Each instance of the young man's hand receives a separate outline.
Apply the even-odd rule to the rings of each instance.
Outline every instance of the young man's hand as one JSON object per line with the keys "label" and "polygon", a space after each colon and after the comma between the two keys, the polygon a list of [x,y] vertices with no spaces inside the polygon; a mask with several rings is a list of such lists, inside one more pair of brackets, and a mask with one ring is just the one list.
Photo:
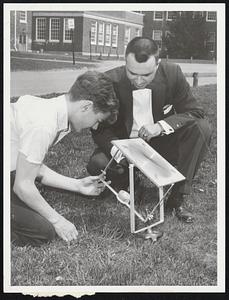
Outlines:
{"label": "young man's hand", "polygon": [[64,217],[60,216],[60,217],[53,225],[58,236],[67,242],[69,242],[73,240],[77,239],[78,233],[78,232],[76,229],[75,225],[70,222],[66,219]]}
{"label": "young man's hand", "polygon": [[79,193],[91,196],[96,196],[100,194],[100,193],[104,191],[105,187],[104,183],[102,183],[100,179],[102,177],[100,176],[89,176],[81,179],[77,179],[79,180],[78,186],[79,184]]}

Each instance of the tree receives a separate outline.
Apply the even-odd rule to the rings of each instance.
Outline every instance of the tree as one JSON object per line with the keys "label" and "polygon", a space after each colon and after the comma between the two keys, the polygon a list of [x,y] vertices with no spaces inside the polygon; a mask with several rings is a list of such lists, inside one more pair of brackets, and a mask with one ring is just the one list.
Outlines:
{"label": "tree", "polygon": [[182,12],[181,14],[176,16],[176,17],[173,21],[169,22],[169,33],[163,38],[163,42],[166,48],[166,53],[172,58],[188,58],[192,57],[195,59],[202,59],[207,57],[208,51],[206,47],[206,41],[208,38],[208,34],[205,28],[205,18],[199,15],[193,18],[193,12]]}

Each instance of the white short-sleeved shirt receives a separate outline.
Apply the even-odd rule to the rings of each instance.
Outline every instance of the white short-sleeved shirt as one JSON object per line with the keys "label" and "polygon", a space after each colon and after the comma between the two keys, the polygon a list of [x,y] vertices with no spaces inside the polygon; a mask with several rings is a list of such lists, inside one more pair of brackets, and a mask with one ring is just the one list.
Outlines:
{"label": "white short-sleeved shirt", "polygon": [[55,98],[47,99],[27,95],[19,98],[16,103],[11,103],[11,167],[11,171],[16,170],[17,157],[19,152],[24,154],[29,162],[37,164],[41,164],[49,148],[53,143],[57,135],[61,132],[61,135],[57,142],[65,135],[69,132],[67,109],[66,96],[64,95]]}

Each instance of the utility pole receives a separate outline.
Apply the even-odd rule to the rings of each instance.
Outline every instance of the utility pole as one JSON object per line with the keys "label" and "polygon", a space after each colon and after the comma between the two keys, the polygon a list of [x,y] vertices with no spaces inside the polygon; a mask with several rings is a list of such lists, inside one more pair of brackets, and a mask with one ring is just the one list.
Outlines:
{"label": "utility pole", "polygon": [[72,53],[73,61],[73,65],[75,65],[75,61],[74,48],[74,31],[75,30],[71,29],[71,33],[72,45]]}
{"label": "utility pole", "polygon": [[74,50],[75,52],[74,45],[74,35],[75,25],[75,21],[73,18],[66,20],[68,21],[66,25],[67,25],[67,29],[70,30],[70,34],[72,42],[72,53],[73,61],[73,65],[75,65],[75,57]]}
{"label": "utility pole", "polygon": [[16,32],[17,26],[16,21],[17,23],[17,19],[16,15],[17,11],[15,9],[14,14],[14,47],[17,52],[17,40],[16,42],[17,37]]}
{"label": "utility pole", "polygon": [[91,29],[89,32],[89,42],[90,56],[90,60],[92,60],[91,46]]}

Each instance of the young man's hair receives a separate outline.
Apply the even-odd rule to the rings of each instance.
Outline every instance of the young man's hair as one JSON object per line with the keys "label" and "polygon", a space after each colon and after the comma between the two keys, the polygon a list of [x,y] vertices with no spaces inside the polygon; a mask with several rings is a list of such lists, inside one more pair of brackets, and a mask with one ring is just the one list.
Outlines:
{"label": "young man's hair", "polygon": [[149,38],[145,37],[136,37],[130,41],[127,46],[125,54],[125,56],[126,58],[129,53],[133,53],[135,56],[136,61],[140,63],[146,62],[149,58],[149,57],[153,55],[155,57],[156,61],[157,62],[158,62],[159,56],[159,49],[157,43],[153,40]]}
{"label": "young man's hair", "polygon": [[117,118],[118,111],[119,107],[119,102],[116,96],[114,91],[112,82],[110,78],[106,75],[104,73],[100,73],[96,71],[88,71],[78,77],[75,82],[72,86],[69,91],[70,101],[89,100],[93,102],[93,109],[96,113],[100,112],[105,113],[110,112],[111,114],[107,122],[113,123]]}

